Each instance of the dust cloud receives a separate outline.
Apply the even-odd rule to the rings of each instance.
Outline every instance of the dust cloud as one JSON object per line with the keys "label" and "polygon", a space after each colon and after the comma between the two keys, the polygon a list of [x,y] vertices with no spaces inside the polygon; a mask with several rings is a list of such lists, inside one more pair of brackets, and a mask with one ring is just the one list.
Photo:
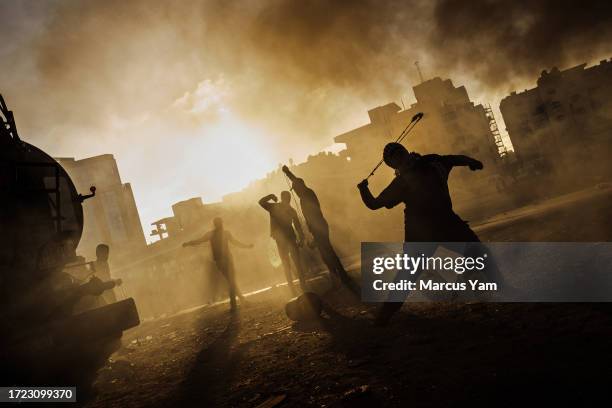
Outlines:
{"label": "dust cloud", "polygon": [[[88,1],[13,2],[0,4],[2,91],[14,110],[24,138],[55,155],[81,157],[114,152],[125,180],[133,183],[144,224],[165,215],[170,203],[199,194],[208,202],[239,189],[291,157],[298,160],[329,145],[333,136],[366,122],[365,109],[393,100],[412,101],[410,87],[420,82],[413,62],[419,60],[425,77],[446,76],[467,87],[473,99],[495,103],[508,91],[532,85],[541,69],[599,60],[612,52],[609,2],[498,1],[480,0],[466,4],[456,0],[422,1],[385,1],[361,0],[349,2],[318,1],[292,2],[283,0],[249,1]],[[236,169],[218,177],[209,176],[229,167]]]}

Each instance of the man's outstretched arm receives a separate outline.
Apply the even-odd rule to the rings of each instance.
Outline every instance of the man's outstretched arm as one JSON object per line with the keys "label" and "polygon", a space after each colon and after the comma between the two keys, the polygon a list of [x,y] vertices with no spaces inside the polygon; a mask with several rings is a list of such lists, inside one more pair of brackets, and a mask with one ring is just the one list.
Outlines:
{"label": "man's outstretched arm", "polygon": [[200,238],[190,241],[183,243],[183,247],[199,245],[210,240],[212,234],[210,233],[212,232],[207,232],[205,235]]}
{"label": "man's outstretched arm", "polygon": [[442,157],[449,167],[460,166],[468,166],[472,170],[479,170],[483,168],[483,164],[480,161],[465,155],[447,155]]}
{"label": "man's outstretched arm", "polygon": [[246,244],[234,238],[232,234],[228,232],[228,238],[229,242],[236,246],[240,248],[253,248],[253,244]]}
{"label": "man's outstretched arm", "polygon": [[270,194],[266,196],[261,198],[258,202],[260,206],[269,211],[272,207],[272,203],[270,203],[270,199],[277,203],[278,199],[275,194]]}

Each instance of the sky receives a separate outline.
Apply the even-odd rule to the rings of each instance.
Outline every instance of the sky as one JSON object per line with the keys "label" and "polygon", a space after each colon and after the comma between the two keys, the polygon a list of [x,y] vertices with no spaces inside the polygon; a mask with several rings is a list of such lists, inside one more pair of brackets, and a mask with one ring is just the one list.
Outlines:
{"label": "sky", "polygon": [[541,70],[555,66],[567,67],[584,62],[594,63],[612,56],[612,15],[610,2],[477,0],[391,1],[186,0],[181,2],[149,0],[24,0],[0,1],[0,91],[13,111],[22,138],[55,156],[81,158],[108,153],[115,155],[123,181],[132,184],[145,232],[152,221],[170,215],[172,203],[196,196],[209,203],[241,188],[292,158],[299,163],[309,155],[330,147],[334,136],[368,122],[367,109],[393,101],[415,102],[411,88],[420,82],[413,62],[418,60],[426,79],[436,76],[453,79],[455,86],[465,85],[473,101],[498,106],[502,97],[513,91],[533,87]]}

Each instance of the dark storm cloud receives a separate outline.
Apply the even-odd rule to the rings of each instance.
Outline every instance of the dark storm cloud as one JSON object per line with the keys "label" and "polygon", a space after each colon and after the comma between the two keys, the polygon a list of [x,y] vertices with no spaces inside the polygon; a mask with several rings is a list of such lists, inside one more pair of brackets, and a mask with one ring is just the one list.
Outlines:
{"label": "dark storm cloud", "polygon": [[564,66],[585,62],[601,56],[608,57],[612,54],[612,2],[606,1],[541,0],[531,1],[506,0],[502,1],[484,0],[463,1],[457,0],[439,0],[435,7],[432,20],[433,30],[429,43],[431,47],[450,70],[459,66],[473,70],[475,78],[490,86],[498,86],[515,79],[533,78],[540,70],[554,66]]}
{"label": "dark storm cloud", "polygon": [[[612,2],[602,1],[540,0],[498,0],[378,1],[373,0],[339,1],[307,1],[269,0],[247,10],[242,7],[227,7],[239,16],[232,21],[227,13],[216,20],[215,29],[208,32],[214,39],[216,33],[245,45],[239,61],[248,63],[244,56],[266,59],[264,67],[280,75],[280,79],[302,81],[315,85],[326,84],[370,92],[388,85],[397,85],[398,79],[414,78],[413,61],[421,56],[429,57],[431,70],[447,76],[455,69],[474,72],[474,79],[490,86],[498,86],[508,80],[532,78],[542,69],[555,65],[564,66],[586,61],[612,52]],[[235,24],[223,24],[226,17]],[[242,2],[229,2],[235,6]],[[226,49],[236,49],[235,44]]]}

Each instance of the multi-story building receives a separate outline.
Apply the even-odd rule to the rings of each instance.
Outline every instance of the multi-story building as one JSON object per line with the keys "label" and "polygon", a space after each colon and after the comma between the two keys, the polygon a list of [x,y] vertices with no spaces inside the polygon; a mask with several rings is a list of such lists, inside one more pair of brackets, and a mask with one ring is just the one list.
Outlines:
{"label": "multi-story building", "polygon": [[103,243],[111,246],[111,264],[119,264],[130,254],[145,248],[146,243],[137,208],[130,184],[122,182],[115,159],[111,153],[79,160],[72,158],[58,158],[57,160],[68,173],[79,192],[88,193],[90,186],[96,186],[96,196],[83,202],[84,216],[84,226],[83,235],[77,250],[78,254],[90,259],[95,258],[95,249],[98,244]]}
{"label": "multi-story building", "polygon": [[549,172],[564,173],[579,163],[581,178],[602,175],[610,173],[609,159],[612,152],[612,101],[609,97],[612,93],[612,59],[602,61],[597,65],[588,68],[583,64],[564,70],[553,68],[550,72],[545,70],[538,79],[536,87],[519,93],[513,92],[501,101],[500,108],[508,131],[516,151],[517,158],[524,163]]}
{"label": "multi-story building", "polygon": [[481,160],[487,170],[467,177],[451,178],[451,184],[458,201],[468,198],[475,193],[482,194],[484,189],[495,188],[502,155],[506,152],[498,132],[494,133],[496,127],[491,111],[483,106],[474,104],[469,98],[466,87],[455,87],[450,80],[443,80],[437,77],[412,87],[417,101],[407,109],[402,109],[394,102],[368,111],[370,123],[335,137],[335,142],[346,144],[347,149],[340,153],[346,157],[356,166],[361,167],[361,173],[367,174],[368,169],[380,160],[384,145],[393,140],[404,130],[416,113],[423,112],[425,117],[404,140],[404,144],[410,150],[425,154],[433,153],[444,154],[464,154]]}

